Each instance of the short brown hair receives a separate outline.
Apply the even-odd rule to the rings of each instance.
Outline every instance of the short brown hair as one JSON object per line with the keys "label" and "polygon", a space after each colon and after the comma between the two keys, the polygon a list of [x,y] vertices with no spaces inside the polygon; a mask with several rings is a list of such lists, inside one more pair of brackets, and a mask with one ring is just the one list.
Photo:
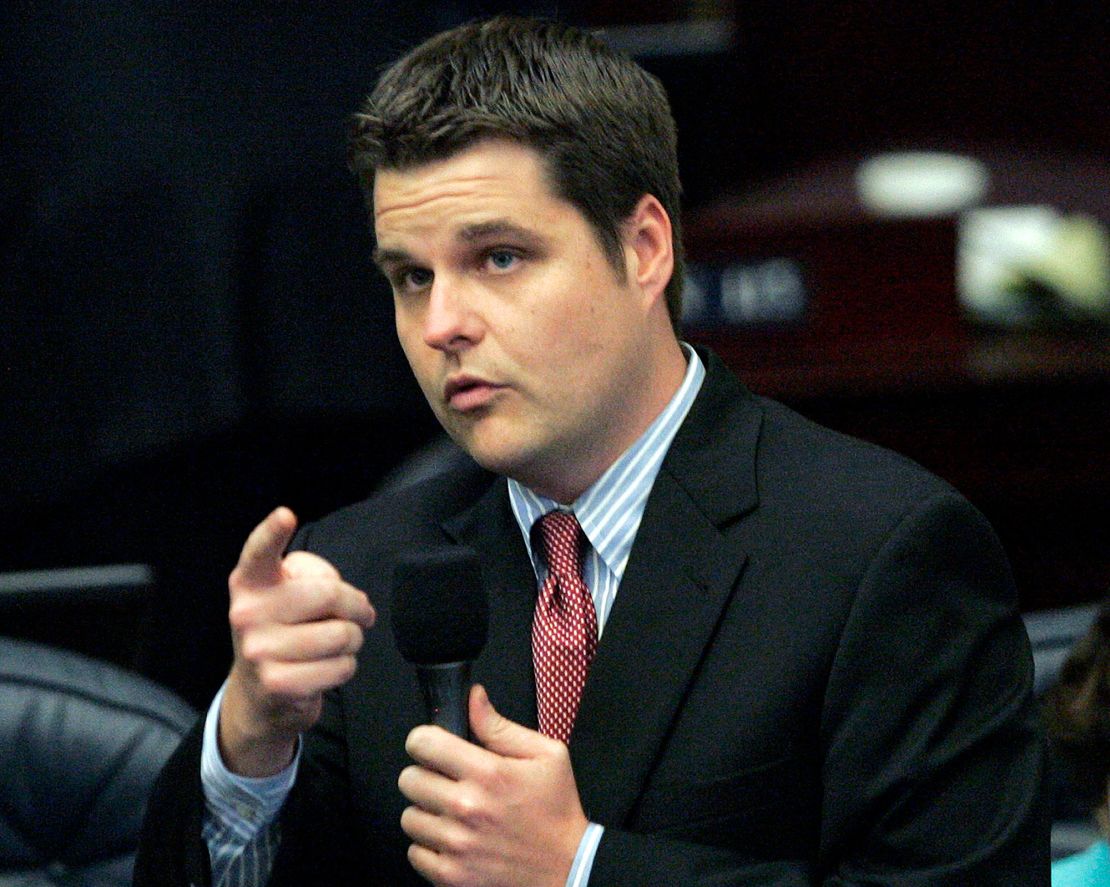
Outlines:
{"label": "short brown hair", "polygon": [[485,138],[507,138],[536,150],[545,161],[554,193],[578,208],[595,231],[603,249],[621,279],[624,274],[620,229],[645,194],[654,194],[672,219],[675,268],[666,290],[668,311],[677,332],[680,318],[684,268],[679,216],[681,188],[678,173],[675,125],[665,91],[656,78],[592,34],[559,22],[500,16],[443,32],[419,45],[385,71],[359,113],[353,117],[348,156],[370,203],[376,169],[403,169],[449,157]]}

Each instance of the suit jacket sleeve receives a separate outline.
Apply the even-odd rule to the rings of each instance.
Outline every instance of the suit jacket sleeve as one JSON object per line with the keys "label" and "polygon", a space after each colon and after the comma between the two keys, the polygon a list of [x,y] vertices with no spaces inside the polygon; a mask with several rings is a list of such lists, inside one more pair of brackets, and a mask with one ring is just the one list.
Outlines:
{"label": "suit jacket sleeve", "polygon": [[200,762],[204,723],[203,715],[168,761],[154,787],[144,819],[133,877],[134,887],[199,887],[210,883],[210,874],[208,848],[202,837],[204,800],[200,777]]}
{"label": "suit jacket sleeve", "polygon": [[[839,641],[825,689],[820,722],[820,812],[814,854],[801,844],[796,858],[759,859],[755,853],[701,843],[700,835],[725,832],[727,823],[694,822],[665,836],[609,827],[599,846],[590,885],[804,885],[1028,885],[1049,883],[1048,821],[1041,795],[1043,750],[1031,695],[1031,661],[1024,629],[1016,612],[1009,570],[992,530],[975,510],[953,493],[932,498],[906,516],[876,553],[864,573]],[[772,820],[786,812],[770,806],[765,815]]]}

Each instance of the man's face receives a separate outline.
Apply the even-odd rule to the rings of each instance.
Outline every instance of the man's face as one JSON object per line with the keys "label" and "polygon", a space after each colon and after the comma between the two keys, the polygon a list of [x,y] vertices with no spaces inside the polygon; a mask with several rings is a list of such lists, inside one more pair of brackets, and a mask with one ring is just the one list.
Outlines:
{"label": "man's face", "polygon": [[[649,379],[651,359],[644,348],[652,302],[633,281],[621,282],[587,221],[575,207],[551,193],[540,156],[529,148],[501,139],[480,142],[448,159],[413,168],[378,171],[373,192],[378,262],[393,286],[397,332],[403,348],[424,393],[444,428],[481,464],[567,503],[581,493],[639,436],[658,410],[644,401],[655,393]],[[635,269],[631,248],[625,250],[629,267]]]}

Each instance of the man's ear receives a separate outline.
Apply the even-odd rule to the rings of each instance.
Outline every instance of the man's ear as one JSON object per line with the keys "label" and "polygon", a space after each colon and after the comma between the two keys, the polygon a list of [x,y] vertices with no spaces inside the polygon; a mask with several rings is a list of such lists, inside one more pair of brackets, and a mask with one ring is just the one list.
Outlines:
{"label": "man's ear", "polygon": [[622,227],[629,277],[651,301],[664,301],[664,291],[674,271],[674,260],[671,222],[666,211],[658,199],[650,194],[644,194]]}

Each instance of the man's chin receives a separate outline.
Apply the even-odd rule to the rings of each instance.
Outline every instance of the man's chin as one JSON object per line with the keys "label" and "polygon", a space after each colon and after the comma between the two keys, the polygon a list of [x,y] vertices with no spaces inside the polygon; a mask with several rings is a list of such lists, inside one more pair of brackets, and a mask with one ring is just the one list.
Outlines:
{"label": "man's chin", "polygon": [[475,462],[488,471],[497,474],[517,478],[521,467],[521,460],[500,449],[474,448],[464,445],[463,447]]}
{"label": "man's chin", "polygon": [[526,477],[530,474],[528,467],[532,460],[528,458],[528,449],[520,442],[515,442],[503,436],[472,432],[468,434],[452,434],[455,442],[467,452],[475,462],[485,469],[493,473],[516,479],[527,485]]}

